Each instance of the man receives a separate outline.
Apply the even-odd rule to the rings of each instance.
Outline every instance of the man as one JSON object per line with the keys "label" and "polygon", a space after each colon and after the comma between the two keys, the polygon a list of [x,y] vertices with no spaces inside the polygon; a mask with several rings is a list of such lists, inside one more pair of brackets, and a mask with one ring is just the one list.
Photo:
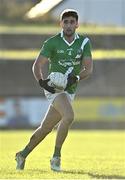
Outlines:
{"label": "man", "polygon": [[[46,96],[50,103],[50,106],[47,113],[44,118],[44,119],[39,127],[34,133],[31,138],[29,142],[24,149],[16,154],[17,168],[18,170],[24,169],[25,161],[26,158],[31,151],[50,133],[57,123],[58,127],[57,134],[53,156],[50,162],[51,169],[55,171],[60,171],[61,169],[60,160],[61,162],[61,149],[64,142],[67,136],[69,128],[74,118],[74,114],[71,102],[74,98],[78,82],[88,77],[92,73],[93,65],[92,61],[91,52],[90,42],[88,38],[81,35],[79,35],[75,32],[78,27],[78,12],[72,9],[67,9],[62,12],[60,18],[60,22],[62,29],[61,33],[58,34],[44,42],[43,46],[39,55],[35,61],[33,65],[33,73],[35,78],[39,84],[44,90]],[[67,79],[68,81],[67,86],[65,90],[59,93],[56,92],[54,87],[51,87],[49,84],[50,78],[43,80],[43,66],[49,62],[49,74],[52,72],[62,72],[64,75],[71,66],[74,70],[69,74]]]}

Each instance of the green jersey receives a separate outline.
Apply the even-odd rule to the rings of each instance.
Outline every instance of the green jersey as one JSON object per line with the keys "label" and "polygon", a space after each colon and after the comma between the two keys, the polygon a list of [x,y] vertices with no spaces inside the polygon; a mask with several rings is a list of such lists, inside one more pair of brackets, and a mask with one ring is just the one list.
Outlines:
{"label": "green jersey", "polygon": [[[75,37],[73,42],[69,43],[66,41],[63,35],[63,31],[60,31],[62,32],[58,34],[45,41],[41,49],[40,54],[48,58],[50,63],[49,64],[49,74],[52,72],[60,72],[64,74],[68,69],[69,67],[73,67],[73,71],[74,75],[79,75],[81,69],[82,61],[84,58],[85,57],[91,57],[91,47],[90,42],[88,38],[81,35],[79,35],[76,33],[75,32]],[[68,87],[67,91],[71,94],[75,93],[77,85],[78,84],[74,84],[70,87]]]}

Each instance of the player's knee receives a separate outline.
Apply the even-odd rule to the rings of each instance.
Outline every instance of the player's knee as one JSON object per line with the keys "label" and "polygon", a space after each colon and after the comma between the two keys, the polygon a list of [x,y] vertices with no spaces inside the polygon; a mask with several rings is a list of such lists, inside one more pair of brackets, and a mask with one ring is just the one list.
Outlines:
{"label": "player's knee", "polygon": [[69,112],[64,115],[65,117],[64,118],[68,124],[71,124],[73,122],[74,118],[74,112],[72,111],[70,112]]}

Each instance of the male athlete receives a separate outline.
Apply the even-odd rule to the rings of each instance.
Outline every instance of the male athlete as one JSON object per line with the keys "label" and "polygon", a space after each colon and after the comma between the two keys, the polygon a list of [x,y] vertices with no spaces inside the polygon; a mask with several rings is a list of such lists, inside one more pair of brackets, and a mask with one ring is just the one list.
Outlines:
{"label": "male athlete", "polygon": [[[31,137],[29,142],[23,150],[19,151],[16,155],[15,160],[16,158],[17,165],[16,169],[20,170],[24,169],[25,161],[26,158],[37,145],[51,132],[54,127],[58,124],[58,127],[56,139],[54,152],[52,157],[50,161],[50,166],[52,170],[57,171],[61,171],[61,164],[60,166],[61,158],[61,149],[64,142],[67,136],[69,128],[74,118],[74,114],[73,109],[71,103],[75,95],[78,82],[88,77],[92,72],[93,66],[91,54],[91,48],[90,42],[88,38],[78,34],[75,32],[78,27],[78,14],[76,10],[71,9],[67,9],[62,12],[60,19],[60,23],[63,30],[58,34],[45,41],[43,45],[39,55],[36,59],[33,65],[33,73],[35,78],[41,87],[44,89],[45,95],[50,103],[49,108],[41,124]],[[49,62],[49,74],[52,72],[60,72],[65,74],[70,67],[72,67],[72,72],[68,75],[67,80],[67,85],[64,91],[57,93],[54,87],[50,86],[49,81],[50,83],[50,78],[44,79],[43,76],[44,69],[43,66]]]}

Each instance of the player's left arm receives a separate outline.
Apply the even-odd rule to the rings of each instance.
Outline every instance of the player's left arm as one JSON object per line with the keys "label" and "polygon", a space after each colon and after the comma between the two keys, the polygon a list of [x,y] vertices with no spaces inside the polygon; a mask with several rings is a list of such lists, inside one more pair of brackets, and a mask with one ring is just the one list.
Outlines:
{"label": "player's left arm", "polygon": [[93,64],[92,57],[90,56],[86,56],[88,57],[84,57],[81,70],[79,75],[75,76],[74,74],[70,73],[68,76],[68,81],[67,86],[70,86],[75,83],[80,81],[81,80],[85,79],[89,77],[93,70]]}
{"label": "player's left arm", "polygon": [[86,79],[87,78],[92,74],[93,70],[93,64],[92,57],[84,57],[82,65],[82,68],[80,74],[79,73],[80,80]]}
{"label": "player's left arm", "polygon": [[92,73],[93,69],[93,64],[91,50],[91,44],[89,40],[84,47],[83,56],[82,63],[82,67],[79,75],[80,79],[80,80],[88,78]]}
{"label": "player's left arm", "polygon": [[82,59],[82,67],[80,72],[78,76],[77,74],[77,76],[71,73],[68,75],[68,79],[66,80],[68,80],[67,87],[72,85],[77,82],[79,82],[79,80],[81,80],[85,79],[89,77],[93,70],[93,64],[91,52],[91,45],[89,39],[88,42],[85,44]]}

